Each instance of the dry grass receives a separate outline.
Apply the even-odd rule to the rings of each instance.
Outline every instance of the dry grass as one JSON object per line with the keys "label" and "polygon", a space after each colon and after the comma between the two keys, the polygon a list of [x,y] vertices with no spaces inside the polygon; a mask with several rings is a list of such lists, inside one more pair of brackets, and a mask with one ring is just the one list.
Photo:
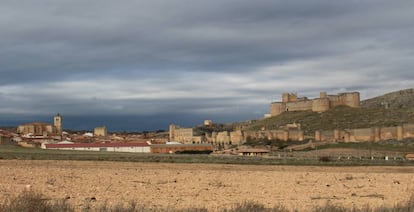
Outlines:
{"label": "dry grass", "polygon": [[[66,212],[72,212],[76,210],[63,199],[61,200],[52,200],[45,197],[41,193],[29,190],[30,191],[25,191],[16,197],[10,199],[4,200],[3,204],[0,205],[0,211],[5,212],[53,212],[57,211]],[[106,204],[101,205],[96,207],[86,204],[82,210],[84,212],[150,212],[148,211],[171,212],[206,212],[209,210],[205,208],[174,209],[170,208],[166,209],[162,208],[153,208],[141,205],[133,201],[126,204],[120,204],[111,206]],[[320,207],[316,207],[311,211],[318,212],[409,212],[414,211],[414,194],[410,199],[405,202],[397,204],[392,207],[376,207],[366,206],[362,208],[348,208],[341,206],[329,204]],[[290,211],[278,203],[273,208],[267,208],[262,204],[252,201],[246,201],[241,203],[236,204],[229,208],[220,209],[217,211],[230,212],[287,212]]]}
{"label": "dry grass", "polygon": [[52,200],[45,197],[40,193],[29,190],[30,191],[25,191],[16,197],[10,199],[4,200],[4,203],[0,207],[0,211],[5,212],[49,212],[56,211],[67,212],[71,212],[75,211],[73,207],[64,200],[66,199],[58,200]]}

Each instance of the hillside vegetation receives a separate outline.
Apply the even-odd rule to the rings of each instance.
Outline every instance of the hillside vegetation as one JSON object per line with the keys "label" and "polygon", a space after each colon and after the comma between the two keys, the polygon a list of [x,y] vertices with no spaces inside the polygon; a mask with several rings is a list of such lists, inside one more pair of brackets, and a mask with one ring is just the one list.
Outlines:
{"label": "hillside vegetation", "polygon": [[290,123],[299,123],[304,131],[306,135],[314,135],[314,131],[319,130],[350,129],[358,128],[379,127],[395,126],[407,123],[414,123],[414,107],[394,109],[372,108],[353,108],[341,106],[341,107],[334,108],[324,113],[318,113],[310,111],[285,112],[277,116],[261,120],[249,125],[245,126],[245,130],[259,130],[263,128],[267,130],[273,130]]}
{"label": "hillside vegetation", "polygon": [[362,101],[361,102],[361,107],[368,108],[383,108],[387,107],[391,109],[405,108],[414,107],[414,88],[409,88],[411,89],[407,89],[389,93],[384,95],[369,99]]}

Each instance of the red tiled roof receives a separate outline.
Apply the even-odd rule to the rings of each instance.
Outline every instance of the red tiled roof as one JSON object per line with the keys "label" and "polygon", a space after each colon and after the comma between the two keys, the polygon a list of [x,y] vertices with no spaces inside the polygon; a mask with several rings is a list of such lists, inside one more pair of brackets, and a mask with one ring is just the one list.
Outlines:
{"label": "red tiled roof", "polygon": [[146,147],[150,145],[146,143],[76,143],[74,144],[45,144],[46,148],[81,148],[96,147],[100,148],[111,147]]}

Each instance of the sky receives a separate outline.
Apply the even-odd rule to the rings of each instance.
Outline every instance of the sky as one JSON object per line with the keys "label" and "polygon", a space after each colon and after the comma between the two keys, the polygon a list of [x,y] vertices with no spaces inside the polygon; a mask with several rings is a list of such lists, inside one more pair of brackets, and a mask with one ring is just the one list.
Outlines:
{"label": "sky", "polygon": [[107,126],[110,131],[134,131],[167,129],[170,123],[186,126],[202,124],[204,119],[211,119],[215,122],[225,123],[260,118],[269,111],[271,101],[281,101],[281,93],[294,92],[300,96],[317,97],[322,90],[332,94],[343,92],[360,91],[362,100],[402,89],[414,87],[414,1],[402,0],[356,0],[342,1],[320,0],[211,0],[207,1],[193,0],[126,0],[122,1],[96,0],[0,0],[0,125],[9,126],[35,121],[52,122],[53,115],[60,113],[63,117],[64,128],[90,130],[98,126]]}

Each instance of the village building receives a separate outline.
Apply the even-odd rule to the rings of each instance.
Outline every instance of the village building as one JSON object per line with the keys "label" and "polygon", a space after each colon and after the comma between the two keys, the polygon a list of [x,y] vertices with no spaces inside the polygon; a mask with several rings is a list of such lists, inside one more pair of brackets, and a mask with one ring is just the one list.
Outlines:
{"label": "village building", "polygon": [[109,136],[108,135],[108,134],[106,126],[101,126],[103,127],[96,127],[94,130],[94,136],[103,137]]}
{"label": "village building", "polygon": [[62,117],[60,114],[56,114],[58,115],[54,116],[54,121],[53,125],[48,123],[40,122],[36,122],[25,124],[18,126],[17,131],[20,134],[26,137],[44,137],[60,135],[62,134]]}
{"label": "village building", "polygon": [[170,154],[180,152],[189,152],[187,153],[196,152],[212,152],[213,150],[213,146],[208,144],[179,144],[175,143],[173,144],[155,144],[151,145],[151,153],[168,153]]}
{"label": "village building", "polygon": [[249,148],[244,149],[238,150],[238,155],[243,156],[265,156],[269,155],[270,150],[266,149]]}
{"label": "village building", "polygon": [[42,150],[43,149],[47,149],[66,150],[89,151],[94,151],[117,152],[124,152],[145,153],[149,153],[151,152],[149,143],[69,143],[51,144],[47,144],[45,143],[41,145]]}
{"label": "village building", "polygon": [[8,145],[15,144],[15,143],[13,139],[13,133],[9,132],[10,131],[0,130],[0,145]]}
{"label": "village building", "polygon": [[193,144],[201,142],[201,137],[198,137],[194,136],[194,132],[193,128],[183,128],[177,125],[171,124],[169,127],[169,137],[170,141],[177,141],[186,144]]}

